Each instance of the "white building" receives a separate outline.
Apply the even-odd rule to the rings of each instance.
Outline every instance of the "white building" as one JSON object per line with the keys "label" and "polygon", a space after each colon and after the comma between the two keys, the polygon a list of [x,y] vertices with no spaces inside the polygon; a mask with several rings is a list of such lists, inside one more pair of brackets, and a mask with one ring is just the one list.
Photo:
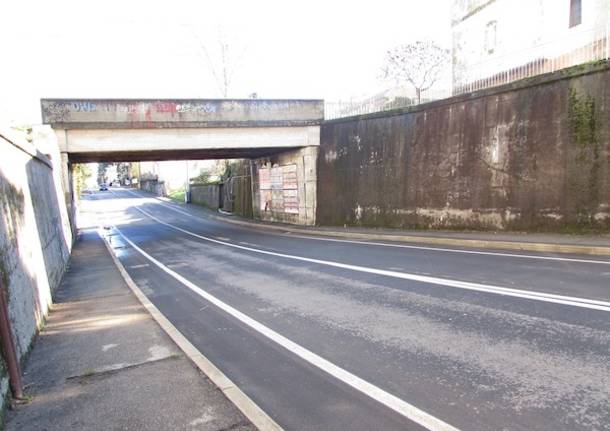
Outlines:
{"label": "white building", "polygon": [[453,83],[454,93],[500,84],[524,77],[546,72],[601,58],[607,58],[610,47],[608,41],[610,0],[454,0],[452,10],[453,64]]}

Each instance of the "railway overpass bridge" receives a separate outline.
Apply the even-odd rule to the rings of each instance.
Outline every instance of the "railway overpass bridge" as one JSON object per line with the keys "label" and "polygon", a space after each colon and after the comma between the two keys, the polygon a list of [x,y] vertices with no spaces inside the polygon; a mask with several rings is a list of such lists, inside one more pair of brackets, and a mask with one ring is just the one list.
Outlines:
{"label": "railway overpass bridge", "polygon": [[[320,136],[320,125],[324,116],[323,100],[212,99],[41,99],[42,123],[51,127],[60,154],[67,204],[74,210],[74,196],[71,175],[72,163],[244,158],[253,160],[253,207],[256,214],[265,219],[307,224],[315,224],[316,186],[316,165]],[[282,169],[288,170],[290,175],[289,196],[293,203],[289,214],[283,214],[282,207],[262,208],[261,201],[274,190],[276,203],[282,191],[283,184],[271,184],[270,177],[279,178]],[[295,215],[294,195],[298,201],[298,211]]]}

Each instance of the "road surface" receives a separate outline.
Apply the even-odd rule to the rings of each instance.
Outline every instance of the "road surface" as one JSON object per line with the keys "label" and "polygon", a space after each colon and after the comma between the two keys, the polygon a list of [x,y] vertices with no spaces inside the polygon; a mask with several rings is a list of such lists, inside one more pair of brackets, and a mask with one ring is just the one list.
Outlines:
{"label": "road surface", "polygon": [[610,429],[610,260],[599,257],[526,253],[378,243],[305,236],[240,227],[205,215],[205,211],[165,202],[132,191],[96,192],[85,199],[84,208],[97,218],[121,263],[148,298],[197,348],[286,430],[388,430],[451,429],[474,430],[553,430]]}

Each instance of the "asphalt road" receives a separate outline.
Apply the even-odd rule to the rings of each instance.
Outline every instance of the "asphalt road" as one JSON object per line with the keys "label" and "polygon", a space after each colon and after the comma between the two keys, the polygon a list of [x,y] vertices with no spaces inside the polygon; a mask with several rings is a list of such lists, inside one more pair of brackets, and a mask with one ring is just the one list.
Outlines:
{"label": "asphalt road", "polygon": [[197,348],[286,430],[396,430],[439,429],[488,430],[567,430],[610,429],[610,259],[586,256],[550,255],[483,250],[418,247],[411,244],[371,244],[293,235],[240,227],[205,216],[205,212],[164,202],[125,190],[91,194],[84,203],[85,209],[96,214],[123,265],[140,288],[157,307]]}

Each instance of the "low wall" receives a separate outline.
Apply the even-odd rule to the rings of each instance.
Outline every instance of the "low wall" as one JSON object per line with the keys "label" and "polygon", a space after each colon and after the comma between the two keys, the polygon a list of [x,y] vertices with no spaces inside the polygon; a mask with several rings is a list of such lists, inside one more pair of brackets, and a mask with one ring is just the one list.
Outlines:
{"label": "low wall", "polygon": [[197,204],[202,205],[211,209],[218,209],[219,205],[219,185],[215,184],[204,185],[202,184],[190,184],[190,196],[191,202]]}
{"label": "low wall", "polygon": [[415,108],[329,121],[322,125],[318,172],[317,223],[327,225],[354,225],[408,228],[446,228],[569,231],[610,230],[610,69],[607,63],[578,67],[496,88],[432,103]]}
{"label": "low wall", "polygon": [[141,180],[139,183],[139,188],[146,191],[150,192],[158,196],[167,196],[167,192],[164,181],[152,180]]}
{"label": "low wall", "polygon": [[[73,239],[61,178],[61,157],[54,142],[44,142],[47,136],[55,137],[53,133],[35,135],[36,148],[22,137],[9,132],[0,132],[0,203],[0,276],[7,293],[9,313],[17,355],[21,361],[26,354],[49,309],[53,290],[59,285],[68,263]],[[0,396],[3,400],[9,386],[5,366],[0,366]]]}

